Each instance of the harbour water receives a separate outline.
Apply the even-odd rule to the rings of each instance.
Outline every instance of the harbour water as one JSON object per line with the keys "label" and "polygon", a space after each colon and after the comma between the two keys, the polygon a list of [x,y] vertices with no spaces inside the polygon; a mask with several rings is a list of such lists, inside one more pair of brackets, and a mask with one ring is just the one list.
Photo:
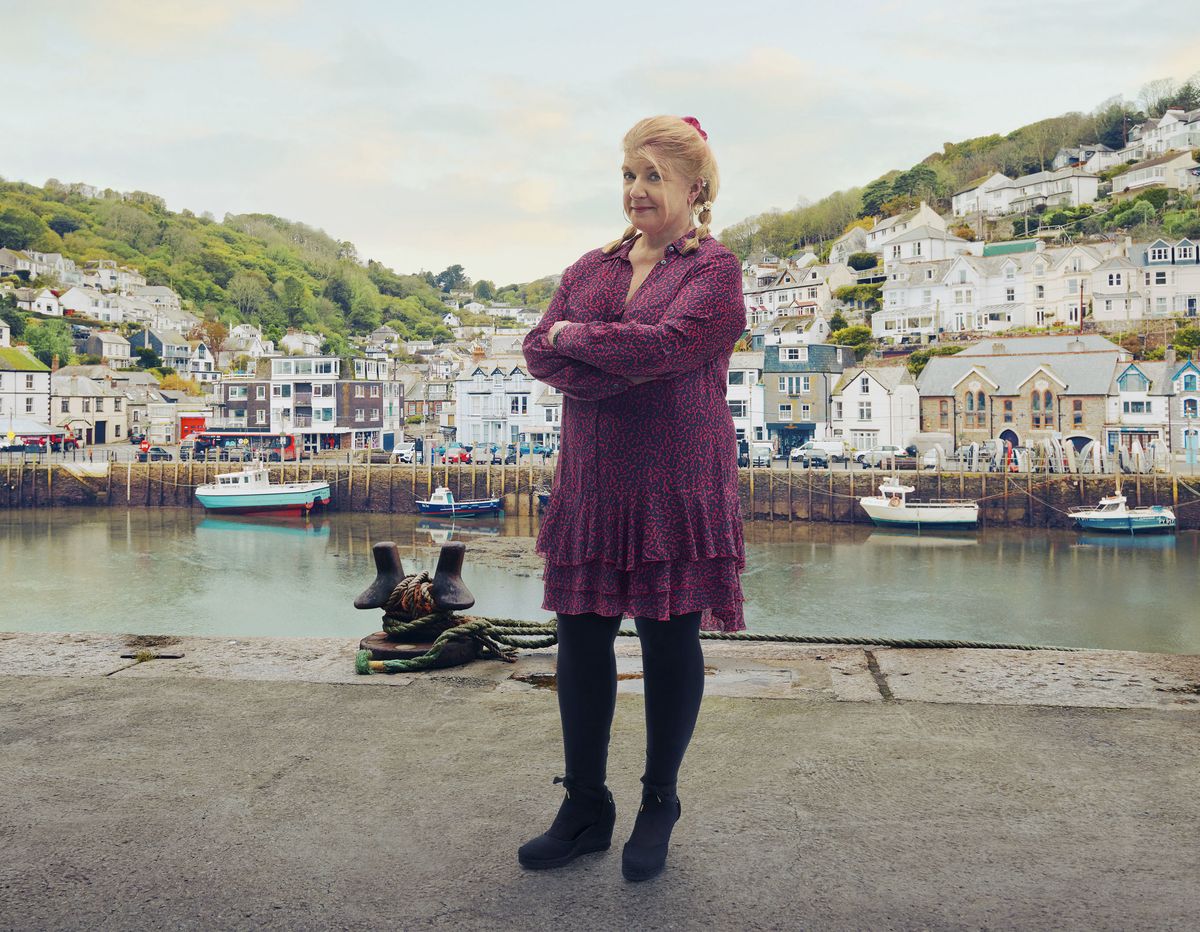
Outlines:
{"label": "harbour water", "polygon": [[[375,629],[379,613],[355,611],[350,602],[373,577],[372,542],[396,540],[408,570],[433,568],[438,543],[453,538],[469,545],[464,578],[476,596],[479,615],[547,620],[541,605],[540,562],[532,551],[533,517],[445,524],[403,515],[333,513],[314,522],[209,517],[197,510],[63,508],[0,513],[0,631],[103,631],[240,636],[359,636]],[[861,526],[761,522],[746,525],[748,567],[743,581],[749,630],[766,633],[945,638],[1200,654],[1200,534],[1137,538],[1036,530],[987,530],[974,534],[939,535],[886,532]]]}

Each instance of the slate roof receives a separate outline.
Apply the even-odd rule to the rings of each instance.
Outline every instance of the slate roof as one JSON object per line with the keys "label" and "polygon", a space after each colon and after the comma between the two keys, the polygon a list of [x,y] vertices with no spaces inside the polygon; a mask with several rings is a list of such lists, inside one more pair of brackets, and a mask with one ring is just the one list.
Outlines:
{"label": "slate roof", "polygon": [[955,235],[925,224],[892,239],[888,241],[888,246],[924,239],[938,239],[950,242],[967,244],[968,241]]}
{"label": "slate roof", "polygon": [[[1109,352],[1127,352],[1118,345],[1101,336],[1093,334],[1074,334],[1050,336],[1009,336],[998,334],[995,338],[984,340],[971,345],[953,358],[1002,355],[1048,355],[1063,354],[1080,355],[1071,347],[1074,342],[1082,343],[1082,353]],[[1001,344],[1004,349],[997,349],[997,344]]]}
{"label": "slate roof", "polygon": [[973,369],[978,370],[984,377],[997,385],[996,393],[1001,395],[1018,394],[1022,385],[1040,368],[1044,368],[1065,385],[1064,391],[1069,394],[1107,396],[1115,366],[1123,361],[1123,351],[1116,347],[1114,352],[1080,352],[1007,355],[970,355],[966,352],[951,356],[935,357],[929,360],[917,383],[921,396],[944,396],[953,394],[955,386]]}
{"label": "slate roof", "polygon": [[1165,361],[1131,361],[1120,363],[1114,367],[1110,384],[1110,394],[1119,394],[1118,378],[1129,369],[1135,368],[1143,374],[1150,382],[1149,394],[1156,395],[1164,395],[1171,394],[1171,374]]}

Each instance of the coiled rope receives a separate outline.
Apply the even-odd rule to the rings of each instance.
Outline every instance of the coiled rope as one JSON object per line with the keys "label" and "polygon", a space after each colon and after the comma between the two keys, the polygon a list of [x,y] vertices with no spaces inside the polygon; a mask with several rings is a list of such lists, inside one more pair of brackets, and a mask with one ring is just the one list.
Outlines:
{"label": "coiled rope", "polygon": [[[436,610],[432,594],[432,580],[426,572],[405,576],[385,601],[383,627],[390,639],[399,642],[434,639],[427,653],[413,658],[374,660],[369,650],[358,650],[354,669],[359,674],[415,672],[465,663],[482,657],[515,663],[519,648],[534,650],[557,645],[557,621],[535,622],[513,619],[491,619]],[[1083,648],[941,639],[814,635],[763,634],[740,632],[700,631],[700,638],[718,641],[854,645],[906,648],[964,648],[1075,652]],[[455,644],[474,645],[474,649],[455,653],[464,659],[449,661],[443,655],[448,645]],[[636,630],[621,629],[618,636],[637,637]]]}

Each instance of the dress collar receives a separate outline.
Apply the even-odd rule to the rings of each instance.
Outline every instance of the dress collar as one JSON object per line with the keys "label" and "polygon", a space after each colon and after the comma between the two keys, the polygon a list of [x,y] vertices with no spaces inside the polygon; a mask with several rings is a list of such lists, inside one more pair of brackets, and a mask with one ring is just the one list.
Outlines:
{"label": "dress collar", "polygon": [[[625,242],[613,252],[602,257],[605,261],[619,258],[628,260],[629,253],[633,245],[642,234],[639,233]],[[694,238],[696,234],[695,228],[689,230],[682,236],[667,246],[664,252],[664,256],[670,253],[680,254],[683,247],[689,240]]]}

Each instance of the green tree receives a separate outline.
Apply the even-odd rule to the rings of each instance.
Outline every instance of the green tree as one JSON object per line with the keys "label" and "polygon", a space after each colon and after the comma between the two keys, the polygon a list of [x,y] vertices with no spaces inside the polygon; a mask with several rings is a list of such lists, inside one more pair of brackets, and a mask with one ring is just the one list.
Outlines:
{"label": "green tree", "polygon": [[846,346],[855,348],[857,359],[862,360],[871,350],[875,343],[870,326],[853,325],[833,332],[830,336],[830,342],[836,345]]}
{"label": "green tree", "polygon": [[835,311],[828,321],[831,332],[836,332],[845,329],[848,325],[847,321],[840,311]]}
{"label": "green tree", "polygon": [[437,286],[444,292],[455,290],[462,290],[470,287],[470,279],[466,277],[463,266],[459,264],[455,264],[448,267],[436,276],[434,280]]}
{"label": "green tree", "polygon": [[862,193],[862,204],[859,216],[866,217],[878,216],[881,212],[882,204],[894,197],[892,183],[888,178],[879,178],[864,187]]}
{"label": "green tree", "polygon": [[474,295],[475,299],[481,302],[488,302],[494,300],[496,292],[494,283],[488,280],[479,280],[474,287]]}
{"label": "green tree", "polygon": [[134,350],[134,354],[137,358],[137,366],[143,369],[151,369],[160,367],[162,364],[162,360],[155,350],[151,347],[138,347]]}
{"label": "green tree", "polygon": [[1173,346],[1178,350],[1190,353],[1200,347],[1200,328],[1192,327],[1184,327],[1177,331],[1173,340]]}
{"label": "green tree", "polygon": [[11,293],[0,293],[0,317],[10,328],[12,338],[23,339],[26,328],[27,315],[16,307],[15,298]]}
{"label": "green tree", "polygon": [[42,236],[47,232],[48,228],[38,215],[22,207],[8,207],[0,210],[0,247],[22,250],[33,247]]}
{"label": "green tree", "polygon": [[73,345],[69,325],[63,319],[43,320],[35,327],[30,327],[26,330],[25,339],[38,359],[48,366],[53,364],[53,360],[56,355],[61,365],[67,363],[73,351]]}
{"label": "green tree", "polygon": [[852,269],[858,271],[862,271],[875,268],[878,263],[878,257],[875,253],[869,252],[858,252],[850,255],[847,259],[846,264]]}

